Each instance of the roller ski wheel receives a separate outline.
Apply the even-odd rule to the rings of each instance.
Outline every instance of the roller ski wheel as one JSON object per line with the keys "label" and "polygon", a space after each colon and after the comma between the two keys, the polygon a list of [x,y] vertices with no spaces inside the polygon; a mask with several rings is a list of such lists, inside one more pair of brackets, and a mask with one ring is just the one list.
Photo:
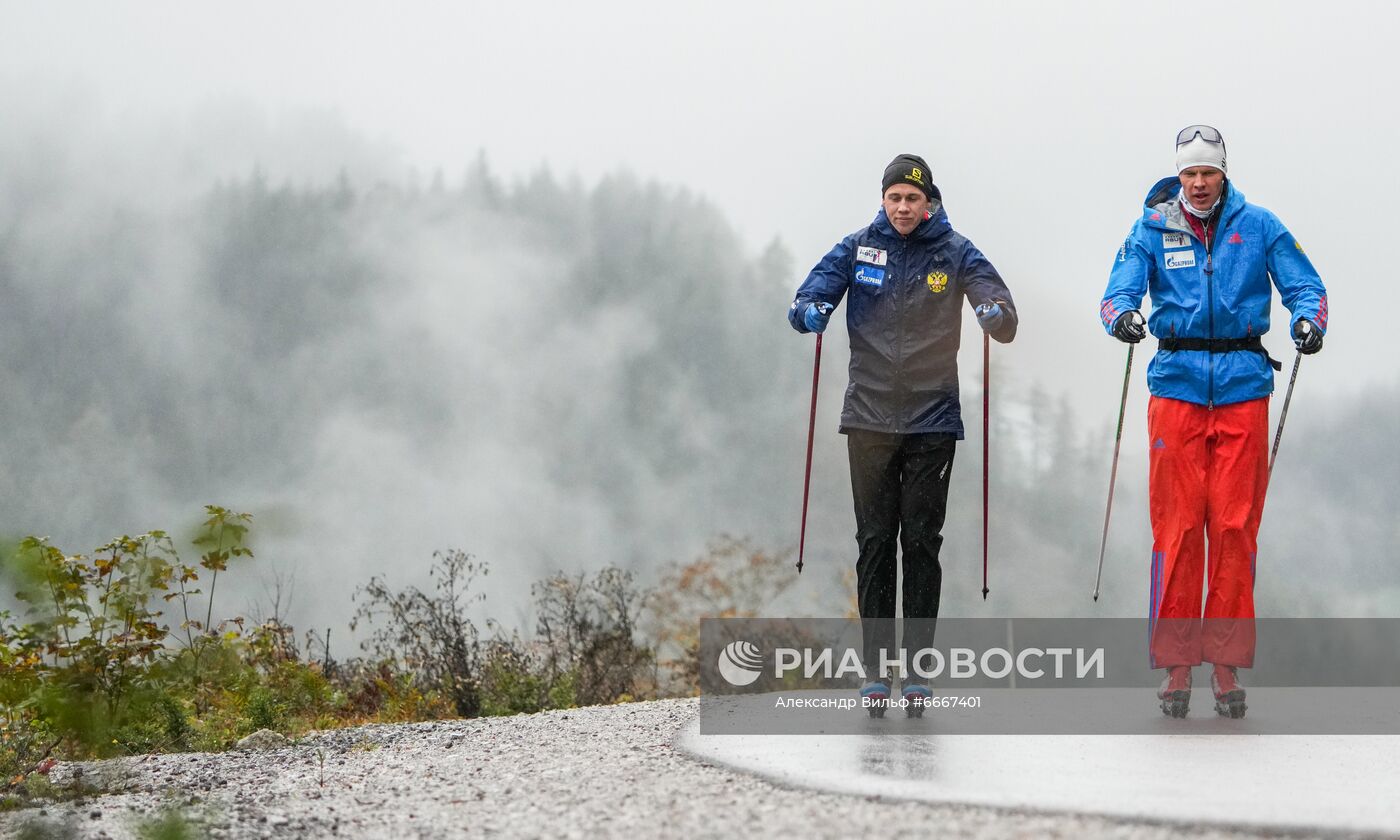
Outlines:
{"label": "roller ski wheel", "polygon": [[1235,667],[1217,665],[1212,672],[1212,689],[1215,700],[1215,709],[1220,716],[1235,719],[1241,719],[1245,717],[1247,709],[1245,688],[1239,683]]}
{"label": "roller ski wheel", "polygon": [[1219,715],[1233,719],[1241,719],[1246,716],[1247,706],[1245,699],[1245,694],[1243,690],[1227,692],[1225,697],[1216,699],[1215,709]]}
{"label": "roller ski wheel", "polygon": [[1191,688],[1191,670],[1189,666],[1177,666],[1168,669],[1168,673],[1157,693],[1162,712],[1168,717],[1179,719],[1188,717]]}
{"label": "roller ski wheel", "polygon": [[859,691],[862,699],[862,705],[866,707],[871,719],[883,719],[887,708],[890,694],[890,689],[887,684],[876,681],[867,684]]}
{"label": "roller ski wheel", "polygon": [[1173,718],[1184,718],[1188,717],[1190,692],[1182,690],[1177,690],[1162,698],[1161,707],[1164,714]]}
{"label": "roller ski wheel", "polygon": [[904,687],[902,694],[905,703],[906,717],[912,719],[921,719],[931,700],[931,691],[927,686],[914,684]]}

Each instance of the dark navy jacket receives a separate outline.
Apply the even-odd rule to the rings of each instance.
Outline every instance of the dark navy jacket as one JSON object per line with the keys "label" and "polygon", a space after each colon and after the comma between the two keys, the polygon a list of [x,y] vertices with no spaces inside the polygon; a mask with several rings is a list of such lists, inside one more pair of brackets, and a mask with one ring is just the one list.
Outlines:
{"label": "dark navy jacket", "polygon": [[1006,314],[1005,322],[991,337],[1006,344],[1016,333],[1017,317],[1010,293],[993,266],[971,242],[953,230],[939,201],[935,201],[931,214],[906,237],[895,231],[882,208],[871,225],[846,237],[817,264],[800,287],[789,313],[789,322],[800,332],[807,332],[802,317],[809,302],[824,301],[835,306],[848,294],[847,323],[851,347],[850,382],[846,391],[840,427],[902,434],[937,432],[963,437],[957,366],[963,299],[974,306],[998,300]]}

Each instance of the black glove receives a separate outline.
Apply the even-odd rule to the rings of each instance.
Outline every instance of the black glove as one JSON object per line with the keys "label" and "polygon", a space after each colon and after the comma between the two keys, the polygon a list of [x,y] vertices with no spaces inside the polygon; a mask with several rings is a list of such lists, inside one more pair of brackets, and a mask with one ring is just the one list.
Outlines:
{"label": "black glove", "polygon": [[1321,350],[1323,345],[1323,335],[1313,322],[1305,318],[1301,318],[1293,324],[1292,333],[1296,348],[1304,355],[1312,355]]}
{"label": "black glove", "polygon": [[1120,315],[1113,324],[1112,331],[1114,337],[1125,343],[1136,344],[1145,338],[1147,334],[1144,318],[1138,310],[1131,310]]}

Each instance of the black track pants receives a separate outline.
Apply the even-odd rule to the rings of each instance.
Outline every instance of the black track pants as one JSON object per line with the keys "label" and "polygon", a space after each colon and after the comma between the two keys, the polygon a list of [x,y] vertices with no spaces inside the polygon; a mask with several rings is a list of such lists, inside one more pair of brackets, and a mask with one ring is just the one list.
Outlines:
{"label": "black track pants", "polygon": [[955,446],[953,435],[936,433],[900,435],[850,429],[847,435],[859,554],[856,567],[859,611],[862,620],[864,659],[868,679],[877,679],[881,648],[896,658],[894,628],[898,567],[896,563],[896,537],[901,548],[904,578],[903,615],[907,619],[903,645],[910,660],[918,649],[931,646],[940,601],[942,572],[939,555]]}

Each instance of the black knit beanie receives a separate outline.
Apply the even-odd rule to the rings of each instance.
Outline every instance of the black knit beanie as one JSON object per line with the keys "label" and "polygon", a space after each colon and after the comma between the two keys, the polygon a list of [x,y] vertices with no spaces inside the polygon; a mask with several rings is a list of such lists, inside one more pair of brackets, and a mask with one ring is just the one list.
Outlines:
{"label": "black knit beanie", "polygon": [[882,181],[882,194],[891,186],[898,183],[909,183],[919,188],[931,200],[937,196],[937,191],[931,179],[931,175],[928,165],[920,156],[909,154],[901,154],[892,160],[886,167]]}

